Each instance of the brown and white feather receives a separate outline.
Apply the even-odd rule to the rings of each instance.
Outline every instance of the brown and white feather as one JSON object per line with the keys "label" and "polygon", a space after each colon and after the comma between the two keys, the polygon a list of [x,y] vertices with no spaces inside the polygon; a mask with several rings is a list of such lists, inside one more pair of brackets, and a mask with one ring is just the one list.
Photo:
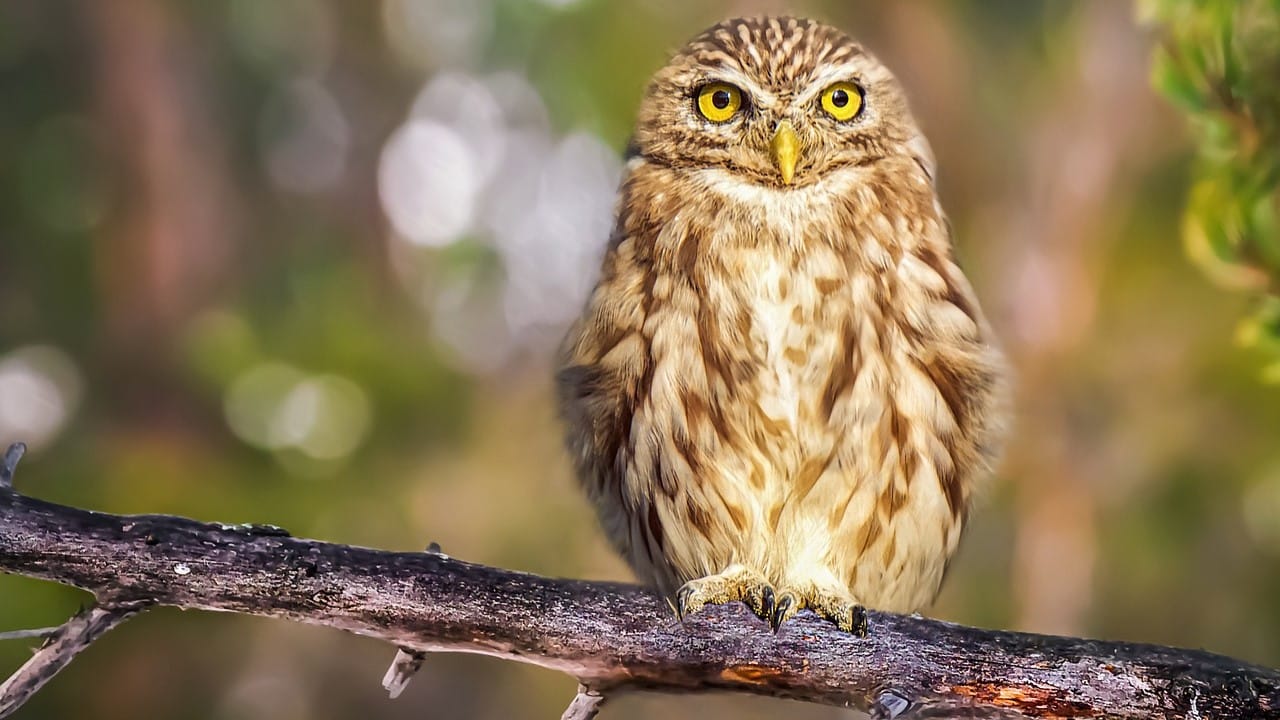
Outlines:
{"label": "brown and white feather", "polygon": [[[641,579],[672,595],[683,583],[742,564],[778,587],[813,586],[875,608],[912,612],[932,603],[960,537],[972,499],[998,451],[1003,419],[1004,365],[971,287],[954,259],[949,228],[936,197],[932,156],[890,72],[843,33],[827,26],[791,18],[762,18],[724,22],[693,41],[656,75],[644,100],[621,193],[617,221],[598,285],[564,345],[559,400],[577,473],[609,536]],[[752,114],[736,124],[710,125],[696,115],[689,93],[711,80],[734,83],[750,96]],[[853,77],[866,92],[865,117],[854,127],[839,127],[814,113],[817,94],[832,82]],[[773,123],[792,121],[805,149],[792,185],[780,183],[767,151]]]}

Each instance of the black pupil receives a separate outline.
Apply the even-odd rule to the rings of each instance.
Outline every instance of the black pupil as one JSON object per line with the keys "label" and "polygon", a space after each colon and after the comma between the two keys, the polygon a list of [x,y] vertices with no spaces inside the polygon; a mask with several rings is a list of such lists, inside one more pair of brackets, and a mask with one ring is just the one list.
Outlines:
{"label": "black pupil", "polygon": [[712,104],[718,109],[722,110],[728,107],[731,102],[731,93],[727,90],[721,89],[715,91],[712,95]]}
{"label": "black pupil", "polygon": [[847,91],[840,89],[833,91],[831,101],[834,106],[838,108],[842,108],[849,104],[849,97]]}

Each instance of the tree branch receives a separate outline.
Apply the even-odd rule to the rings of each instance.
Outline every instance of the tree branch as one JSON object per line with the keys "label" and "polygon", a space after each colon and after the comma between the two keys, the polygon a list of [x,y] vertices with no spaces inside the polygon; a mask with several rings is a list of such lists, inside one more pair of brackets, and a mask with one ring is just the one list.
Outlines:
{"label": "tree branch", "polygon": [[16,672],[0,686],[0,718],[8,717],[20,707],[97,638],[141,610],[143,605],[127,608],[115,608],[93,607],[83,609],[62,626],[50,633],[43,646]]}
{"label": "tree branch", "polygon": [[46,627],[42,628],[0,632],[0,641],[4,641],[22,639],[44,639],[56,633],[60,628],[58,627]]}
{"label": "tree branch", "polygon": [[[397,553],[293,538],[274,526],[220,526],[167,515],[121,516],[89,512],[32,499],[0,485],[0,571],[47,579],[90,591],[102,609],[87,610],[62,629],[45,649],[61,644],[77,650],[123,618],[122,611],[155,604],[284,618],[378,638],[411,652],[457,651],[479,653],[554,669],[575,676],[584,688],[564,717],[591,718],[605,697],[630,689],[682,692],[733,690],[860,708],[880,718],[967,717],[1034,718],[1280,718],[1280,672],[1201,651],[975,629],[929,619],[870,612],[870,637],[858,639],[805,612],[775,633],[739,604],[709,608],[679,623],[663,599],[633,585],[552,579],[461,562],[436,553]],[[73,656],[55,650],[54,672]]]}
{"label": "tree branch", "polygon": [[577,694],[567,709],[562,715],[561,720],[591,720],[597,716],[599,709],[604,704],[604,696],[600,693],[580,684]]}

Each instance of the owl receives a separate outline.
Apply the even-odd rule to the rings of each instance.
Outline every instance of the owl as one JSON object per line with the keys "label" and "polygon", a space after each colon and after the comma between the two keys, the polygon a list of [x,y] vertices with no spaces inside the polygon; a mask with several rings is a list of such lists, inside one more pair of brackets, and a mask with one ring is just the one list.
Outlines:
{"label": "owl", "polygon": [[1001,437],[1004,378],[1002,358],[970,285],[953,256],[949,225],[937,200],[933,155],[892,73],[850,37],[830,26],[798,18],[768,17],[724,21],[694,39],[654,76],[641,103],[601,277],[563,345],[556,391],[575,471],[607,534],[640,579],[667,595],[681,618],[711,603],[743,602],[775,627],[807,608],[849,632],[866,633],[866,607],[912,613],[933,602],[958,542],[976,489],[989,473]]}

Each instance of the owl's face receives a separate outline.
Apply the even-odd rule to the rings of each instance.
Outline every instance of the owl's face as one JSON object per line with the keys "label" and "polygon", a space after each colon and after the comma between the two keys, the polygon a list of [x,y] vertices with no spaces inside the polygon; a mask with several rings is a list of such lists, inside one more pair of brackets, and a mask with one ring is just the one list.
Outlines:
{"label": "owl's face", "polygon": [[681,170],[721,169],[760,185],[779,187],[813,185],[838,168],[868,164],[889,156],[913,156],[932,174],[932,156],[908,109],[903,92],[890,72],[842,31],[804,19],[771,17],[729,20],[711,28],[688,44],[655,76],[642,103],[632,150],[649,160]]}

